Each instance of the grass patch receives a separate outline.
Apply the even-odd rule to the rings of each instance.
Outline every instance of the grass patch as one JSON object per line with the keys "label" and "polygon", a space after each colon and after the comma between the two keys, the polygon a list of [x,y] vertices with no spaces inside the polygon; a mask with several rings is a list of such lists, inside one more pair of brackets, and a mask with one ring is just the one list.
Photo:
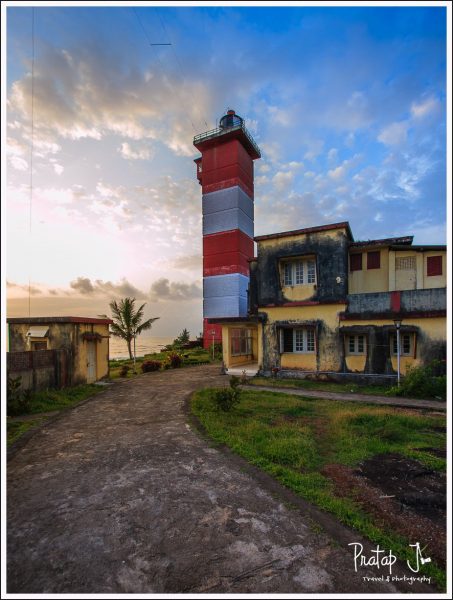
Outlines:
{"label": "grass patch", "polygon": [[93,384],[86,384],[57,390],[47,390],[32,393],[30,397],[30,408],[24,416],[32,415],[36,415],[37,419],[32,419],[20,420],[19,416],[16,420],[8,416],[7,425],[7,440],[8,446],[17,440],[19,437],[32,428],[45,422],[49,417],[41,414],[45,413],[59,411],[74,405],[102,391],[103,387]]}
{"label": "grass patch", "polygon": [[[409,541],[375,521],[354,499],[336,496],[334,482],[322,473],[323,467],[332,463],[352,466],[379,453],[398,453],[409,458],[415,458],[430,468],[442,471],[446,469],[446,461],[423,451],[423,447],[445,449],[446,440],[442,428],[445,424],[445,417],[426,414],[399,408],[356,404],[341,401],[335,402],[263,391],[243,390],[240,404],[229,412],[218,411],[212,401],[210,389],[194,393],[192,401],[192,410],[213,440],[228,447],[273,476],[286,486],[321,508],[330,512],[341,521],[382,547],[389,548],[403,560],[411,559]],[[445,585],[445,572],[432,562],[423,566],[423,573],[434,578],[440,587]]]}
{"label": "grass patch", "polygon": [[265,377],[255,377],[248,380],[248,384],[260,386],[290,388],[343,393],[352,393],[376,395],[388,395],[391,386],[361,385],[354,383],[341,383],[325,381],[315,381],[307,379],[287,378],[277,379]]}
{"label": "grass patch", "polygon": [[[144,355],[146,356],[136,358],[136,373],[133,372],[134,360],[126,359],[117,359],[109,361],[110,373],[110,378],[114,379],[121,377],[121,370],[123,366],[129,367],[126,377],[131,378],[142,373],[141,366],[144,361],[152,360],[160,362],[162,366],[166,363],[168,355],[175,351],[161,351]],[[217,362],[222,358],[217,354],[212,360],[212,352],[208,349],[199,347],[191,349],[178,351],[182,358],[182,362],[181,367],[193,366]]]}
{"label": "grass patch", "polygon": [[43,423],[46,419],[46,417],[43,417],[24,421],[10,421],[8,418],[7,425],[7,443],[8,447],[12,444],[18,439],[25,433],[31,429]]}

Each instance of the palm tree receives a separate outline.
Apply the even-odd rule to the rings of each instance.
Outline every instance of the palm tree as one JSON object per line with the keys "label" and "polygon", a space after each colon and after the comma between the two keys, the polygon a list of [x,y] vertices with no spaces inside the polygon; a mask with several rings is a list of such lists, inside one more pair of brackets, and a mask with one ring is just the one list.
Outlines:
{"label": "palm tree", "polygon": [[[130,359],[135,358],[135,337],[144,331],[151,328],[153,322],[160,317],[152,318],[142,322],[145,304],[141,305],[137,310],[135,307],[136,298],[125,297],[118,302],[114,300],[110,302],[110,306],[112,313],[113,324],[111,326],[111,333],[115,336],[126,340]],[[134,357],[132,356],[131,343],[134,339]]]}

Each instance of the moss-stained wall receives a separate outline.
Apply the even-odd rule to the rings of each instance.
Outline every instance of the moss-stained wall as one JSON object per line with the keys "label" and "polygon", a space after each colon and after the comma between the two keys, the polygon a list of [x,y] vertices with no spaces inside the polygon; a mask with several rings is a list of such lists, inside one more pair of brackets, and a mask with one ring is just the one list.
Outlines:
{"label": "moss-stained wall", "polygon": [[[48,349],[65,349],[67,358],[68,382],[73,385],[87,382],[87,342],[83,338],[83,332],[98,333],[101,337],[100,341],[94,342],[96,346],[96,380],[108,376],[109,370],[109,330],[107,324],[91,324],[64,322],[42,323],[50,329],[46,338]],[[14,352],[31,350],[30,338],[26,335],[31,326],[38,325],[38,323],[9,323],[9,351]]]}
{"label": "moss-stained wall", "polygon": [[[393,355],[391,351],[392,337],[397,334],[393,320],[343,321],[340,331],[343,335],[360,333],[367,335],[367,351],[364,372],[373,373],[394,374],[397,370],[397,356]],[[415,335],[415,341],[414,356],[400,356],[400,371],[404,376],[408,366],[414,366],[426,364],[435,359],[446,359],[446,319],[441,317],[433,318],[408,318],[403,320],[401,333],[410,333]],[[346,357],[346,365],[349,371],[353,371],[354,363],[350,361],[350,357]]]}
{"label": "moss-stained wall", "polygon": [[[347,293],[348,285],[348,238],[345,228],[325,231],[302,234],[291,236],[258,241],[258,258],[251,266],[250,298],[255,309],[271,304],[282,304],[294,300],[309,300],[323,302],[332,302],[344,299]],[[312,285],[302,286],[292,286],[292,290],[286,288],[282,290],[280,266],[282,259],[311,257],[316,256],[317,280],[316,287]]]}
{"label": "moss-stained wall", "polygon": [[[268,371],[275,367],[280,368],[296,369],[308,371],[337,371],[342,369],[344,357],[344,350],[342,340],[338,334],[339,320],[339,313],[345,309],[345,303],[297,307],[280,307],[261,309],[260,314],[266,315],[266,321],[263,326],[264,330],[263,357],[262,364],[263,370]],[[280,329],[287,326],[294,327],[310,326],[315,328],[316,343],[315,348],[315,353],[280,353]]]}

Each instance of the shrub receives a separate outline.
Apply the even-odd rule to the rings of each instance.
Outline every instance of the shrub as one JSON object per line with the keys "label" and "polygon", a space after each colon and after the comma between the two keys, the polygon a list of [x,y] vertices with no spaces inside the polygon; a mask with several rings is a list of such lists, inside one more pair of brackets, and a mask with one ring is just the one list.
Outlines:
{"label": "shrub", "polygon": [[123,365],[121,368],[119,373],[120,377],[127,377],[127,375],[130,369],[130,367],[126,365]]}
{"label": "shrub", "polygon": [[240,384],[240,379],[234,375],[230,379],[230,388],[220,388],[213,390],[212,398],[217,408],[225,412],[230,411],[235,405],[239,403],[242,391],[239,386]]}
{"label": "shrub", "polygon": [[440,361],[435,360],[425,366],[409,367],[405,376],[401,381],[400,387],[392,387],[389,393],[400,396],[422,398],[437,398],[446,399],[446,375],[435,376],[439,370],[439,365]]}
{"label": "shrub", "polygon": [[147,360],[142,363],[141,368],[143,373],[147,372],[151,372],[160,370],[161,366],[161,362],[160,361],[152,360]]}
{"label": "shrub", "polygon": [[31,391],[29,390],[21,391],[21,384],[22,380],[21,376],[15,378],[8,376],[7,381],[7,414],[10,416],[15,416],[29,412],[31,405]]}
{"label": "shrub", "polygon": [[175,352],[172,352],[168,354],[167,359],[167,364],[173,368],[177,368],[181,367],[182,363],[182,357],[179,353]]}

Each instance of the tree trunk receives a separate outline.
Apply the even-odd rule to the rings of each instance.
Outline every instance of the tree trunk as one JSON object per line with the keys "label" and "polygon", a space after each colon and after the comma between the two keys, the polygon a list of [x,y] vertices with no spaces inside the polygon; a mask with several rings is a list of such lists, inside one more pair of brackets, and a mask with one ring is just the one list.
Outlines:
{"label": "tree trunk", "polygon": [[125,341],[127,341],[127,345],[130,359],[131,361],[133,358],[131,348],[131,340],[129,339],[127,340]]}

